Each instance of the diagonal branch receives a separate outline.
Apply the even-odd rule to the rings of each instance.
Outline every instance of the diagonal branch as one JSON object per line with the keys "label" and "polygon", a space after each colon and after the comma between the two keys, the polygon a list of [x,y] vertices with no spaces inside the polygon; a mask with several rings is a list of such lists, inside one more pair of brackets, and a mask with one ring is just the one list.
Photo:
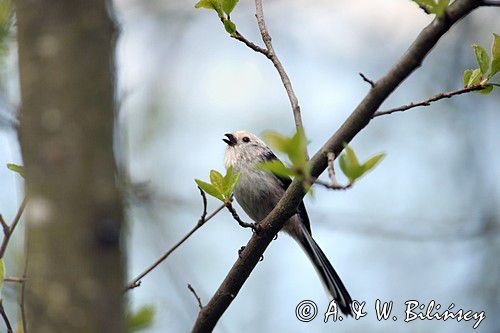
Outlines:
{"label": "diagonal branch", "polygon": [[0,246],[0,259],[4,257],[8,244],[13,233],[20,220],[20,219],[25,208],[27,203],[27,196],[25,196],[19,207],[15,217],[13,221],[10,226],[8,226],[1,216],[0,221],[3,228],[4,236],[4,237]]}
{"label": "diagonal branch", "polygon": [[372,119],[379,116],[391,114],[395,112],[403,112],[410,109],[421,106],[428,106],[432,103],[442,99],[449,98],[454,96],[463,94],[484,89],[488,86],[480,84],[472,86],[452,91],[438,94],[434,96],[420,102],[414,102],[398,107],[382,111],[378,111],[373,114]]}
{"label": "diagonal branch", "polygon": [[297,129],[302,129],[303,127],[300,107],[290,79],[277,55],[276,54],[272,43],[272,39],[268,31],[265,21],[263,11],[262,0],[255,0],[256,10],[256,16],[258,25],[265,47],[266,48],[261,47],[245,38],[240,32],[237,31],[231,36],[240,41],[254,51],[262,54],[272,62],[278,73],[287,93],[291,105],[295,123]]}
{"label": "diagonal branch", "polygon": [[259,29],[264,43],[269,53],[268,57],[272,62],[279,74],[283,84],[287,92],[291,105],[294,117],[295,122],[297,129],[302,129],[303,127],[301,115],[301,110],[290,80],[284,68],[274,50],[272,43],[272,39],[267,29],[264,17],[263,11],[262,0],[255,0],[256,10],[256,16]]}
{"label": "diagonal branch", "polygon": [[207,216],[207,202],[205,193],[199,188],[202,197],[203,203],[203,211],[201,216],[196,225],[180,240],[171,248],[161,256],[128,284],[124,291],[126,292],[130,290],[140,286],[141,280],[158,266],[166,259],[181,245],[188,239],[200,228],[207,222],[220,212],[228,204],[225,203],[214,210],[211,214]]}
{"label": "diagonal branch", "polygon": [[[331,152],[338,156],[342,150],[344,144],[350,142],[370,121],[373,115],[387,97],[416,69],[421,65],[426,56],[453,24],[481,5],[482,1],[474,0],[456,0],[448,8],[442,18],[436,18],[426,27],[422,31],[407,51],[393,67],[374,86],[343,124],[311,159],[311,176],[316,179],[326,168],[328,163],[327,154]],[[277,205],[267,217],[260,223],[262,231],[252,236],[245,248],[210,301],[200,312],[193,328],[192,332],[211,332],[219,320],[236,296],[263,254],[275,235],[280,231],[284,224],[294,213],[306,193],[302,180],[295,179]]]}

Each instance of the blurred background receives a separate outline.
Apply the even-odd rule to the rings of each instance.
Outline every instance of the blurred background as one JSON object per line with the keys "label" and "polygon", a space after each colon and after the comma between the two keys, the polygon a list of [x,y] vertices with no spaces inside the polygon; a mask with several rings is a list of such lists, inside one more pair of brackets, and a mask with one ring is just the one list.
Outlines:
{"label": "blurred background", "polygon": [[[314,236],[333,263],[354,299],[367,302],[365,319],[323,324],[322,318],[329,302],[312,266],[296,244],[283,234],[273,243],[217,326],[217,332],[287,331],[292,332],[361,332],[464,332],[472,330],[474,322],[438,321],[403,322],[405,300],[415,299],[423,303],[434,300],[445,308],[453,302],[456,309],[485,311],[486,317],[477,330],[481,332],[500,332],[500,267],[498,259],[500,252],[500,90],[489,95],[469,94],[442,101],[425,108],[377,118],[350,143],[362,159],[383,151],[388,155],[381,164],[349,191],[335,192],[318,188],[313,199],[306,199]],[[127,194],[129,225],[126,233],[128,249],[128,277],[133,278],[194,226],[203,208],[193,178],[208,179],[209,169],[223,170],[223,133],[243,129],[259,134],[268,129],[291,135],[295,127],[286,94],[271,62],[227,36],[213,11],[194,9],[195,1],[139,0],[115,0],[114,5],[121,32],[116,49],[119,110],[116,149],[118,163],[132,183]],[[302,110],[311,153],[316,151],[354,109],[370,87],[359,78],[358,71],[375,80],[385,73],[431,19],[410,0],[346,1],[265,0],[265,16],[277,52],[293,82]],[[196,301],[185,285],[192,284],[205,305],[237,259],[237,250],[249,240],[250,230],[240,228],[226,211],[203,227],[127,296],[132,309],[151,304],[156,309],[155,324],[144,332],[185,332],[190,330],[198,313]],[[426,98],[437,93],[460,88],[463,69],[477,67],[470,44],[480,44],[490,50],[493,32],[500,33],[500,9],[481,8],[455,26],[442,40],[420,68],[383,105],[387,108]],[[22,164],[16,132],[16,108],[20,104],[16,47],[13,39],[2,57],[0,72],[0,165],[12,162]],[[15,174],[0,166],[0,211],[10,221],[22,197],[22,182]],[[253,1],[241,0],[231,17],[241,34],[262,45],[255,20]],[[303,299],[316,301],[320,313],[314,321],[304,324],[295,318],[295,306]],[[22,232],[18,231],[16,241],[9,248],[8,276],[15,276],[22,267]],[[400,320],[376,321],[374,300],[394,301],[394,313]],[[17,286],[5,285],[7,310],[15,316]],[[209,209],[215,209],[219,203],[209,198]]]}

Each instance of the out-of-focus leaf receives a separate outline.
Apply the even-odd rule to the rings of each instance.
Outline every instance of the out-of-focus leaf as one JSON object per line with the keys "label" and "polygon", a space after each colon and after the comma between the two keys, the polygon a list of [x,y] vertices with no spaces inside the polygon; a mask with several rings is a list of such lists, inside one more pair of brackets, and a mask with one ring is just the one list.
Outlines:
{"label": "out-of-focus leaf", "polygon": [[196,184],[205,192],[210,195],[222,201],[224,201],[224,198],[222,194],[211,184],[205,182],[198,179],[195,179]]}
{"label": "out-of-focus leaf", "polygon": [[224,11],[229,16],[234,9],[239,0],[222,0],[222,7]]}
{"label": "out-of-focus leaf", "polygon": [[462,79],[465,87],[468,86],[469,81],[472,74],[473,70],[465,70],[463,74],[463,75]]}
{"label": "out-of-focus leaf", "polygon": [[224,184],[224,196],[229,197],[232,192],[237,184],[240,176],[240,173],[238,173],[234,174],[234,171],[232,166],[230,166],[227,170],[223,180]]}
{"label": "out-of-focus leaf", "polygon": [[369,159],[362,165],[363,169],[363,173],[365,173],[369,171],[375,167],[385,156],[385,154],[383,153],[381,153],[374,156]]}
{"label": "out-of-focus leaf", "polygon": [[226,19],[223,23],[226,31],[230,34],[234,34],[236,31],[236,25],[231,21]]}
{"label": "out-of-focus leaf", "polygon": [[[5,276],[5,268],[3,259],[0,259],[0,295],[1,293]],[[0,298],[1,300],[1,295]]]}
{"label": "out-of-focus leaf", "polygon": [[220,0],[200,0],[195,6],[195,8],[202,8],[211,9],[215,10],[218,14],[219,17],[223,17],[224,15],[223,8],[222,10],[222,5]]}
{"label": "out-of-focus leaf", "polygon": [[228,185],[227,192],[227,196],[230,196],[231,194],[234,190],[236,186],[237,185],[241,174],[239,173],[237,173],[233,175],[229,184]]}
{"label": "out-of-focus leaf", "polygon": [[17,165],[12,163],[8,163],[7,166],[8,169],[17,173],[23,177],[24,179],[25,175],[25,170],[23,166]]}
{"label": "out-of-focus leaf", "polygon": [[487,85],[487,87],[481,90],[480,90],[473,91],[481,94],[488,94],[492,91],[494,86],[492,85]]}
{"label": "out-of-focus leaf", "polygon": [[271,172],[277,175],[282,177],[297,176],[297,173],[290,169],[285,166],[281,161],[277,160],[273,160],[265,162],[258,164],[258,168],[262,170]]}
{"label": "out-of-focus leaf", "polygon": [[290,140],[289,138],[281,134],[274,132],[267,132],[263,134],[263,136],[266,142],[273,148],[281,152],[286,153],[288,149],[288,147]]}
{"label": "out-of-focus leaf", "polygon": [[500,72],[500,59],[494,59],[492,62],[491,66],[491,70],[490,75],[492,77],[499,72]]}
{"label": "out-of-focus leaf", "polygon": [[287,151],[290,160],[295,168],[303,170],[307,160],[306,159],[307,140],[304,132],[302,129],[298,129],[294,136],[290,139],[289,144]]}
{"label": "out-of-focus leaf", "polygon": [[220,193],[224,193],[224,178],[222,175],[222,174],[215,170],[211,170],[210,173],[210,180],[212,184],[219,192]]}
{"label": "out-of-focus leaf", "polygon": [[482,74],[484,75],[488,72],[490,65],[490,59],[486,51],[482,46],[478,45],[472,45],[474,52]]}
{"label": "out-of-focus leaf", "polygon": [[126,319],[127,329],[129,333],[137,332],[141,330],[145,329],[151,326],[154,320],[155,310],[153,306],[143,306],[135,312],[128,311],[126,315]]}
{"label": "out-of-focus leaf", "polygon": [[494,35],[494,39],[492,49],[492,59],[491,70],[490,75],[491,77],[497,73],[500,72],[500,36],[496,34],[492,34]]}
{"label": "out-of-focus leaf", "polygon": [[427,13],[433,13],[434,7],[435,9],[436,3],[432,0],[412,0],[417,4],[418,4],[420,8],[421,8]]}
{"label": "out-of-focus leaf", "polygon": [[434,8],[432,12],[436,14],[439,17],[441,17],[444,13],[448,7],[449,5],[450,0],[438,0],[437,4]]}
{"label": "out-of-focus leaf", "polygon": [[480,68],[473,70],[469,79],[467,86],[472,86],[480,83],[482,77]]}

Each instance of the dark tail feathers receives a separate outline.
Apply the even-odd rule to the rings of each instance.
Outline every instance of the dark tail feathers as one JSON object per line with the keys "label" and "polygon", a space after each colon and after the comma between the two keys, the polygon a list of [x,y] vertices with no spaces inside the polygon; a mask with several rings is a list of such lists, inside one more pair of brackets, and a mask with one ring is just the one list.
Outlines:
{"label": "dark tail feathers", "polygon": [[302,239],[299,240],[299,242],[313,264],[321,279],[325,287],[336,302],[343,313],[348,316],[352,314],[351,306],[352,300],[347,290],[333,267],[321,249],[307,230],[304,230]]}

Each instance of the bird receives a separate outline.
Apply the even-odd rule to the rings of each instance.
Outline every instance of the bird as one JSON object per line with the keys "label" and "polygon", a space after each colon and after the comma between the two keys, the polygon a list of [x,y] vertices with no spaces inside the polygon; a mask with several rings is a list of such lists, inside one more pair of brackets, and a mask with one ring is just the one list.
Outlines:
{"label": "bird", "polygon": [[[226,169],[233,168],[233,172],[240,173],[239,180],[234,190],[235,199],[249,217],[258,224],[270,213],[279,201],[292,181],[290,178],[259,168],[259,164],[265,162],[279,160],[270,148],[257,136],[246,131],[237,131],[225,134],[223,140],[227,145],[224,156],[224,165]],[[293,238],[301,247],[312,263],[331,299],[335,301],[342,313],[352,316],[352,298],[334,268],[312,236],[309,218],[303,200],[297,208],[297,213],[285,222],[282,230]]]}

